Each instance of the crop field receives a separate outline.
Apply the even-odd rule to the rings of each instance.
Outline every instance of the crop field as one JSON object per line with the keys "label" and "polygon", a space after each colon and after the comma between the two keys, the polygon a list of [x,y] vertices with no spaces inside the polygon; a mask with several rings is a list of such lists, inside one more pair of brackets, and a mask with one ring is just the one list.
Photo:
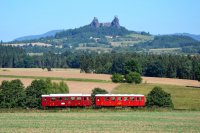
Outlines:
{"label": "crop field", "polygon": [[58,112],[38,112],[16,113],[1,113],[0,118],[0,132],[21,132],[19,133],[28,132],[42,132],[46,133],[53,132],[87,132],[116,132],[120,133],[125,132],[129,133],[136,132],[200,132],[200,112],[196,111],[154,111],[150,112],[140,111],[125,111],[127,110],[109,111],[95,110],[93,111],[88,111],[72,112],[68,111]]}
{"label": "crop field", "polygon": [[163,88],[163,90],[171,94],[172,100],[174,104],[175,109],[185,109],[200,110],[200,97],[199,99],[200,93],[200,88],[185,87],[183,86],[172,85],[154,84],[142,84],[136,85],[126,84],[122,84],[111,91],[113,92],[111,93],[120,93],[124,94],[129,93],[143,94],[147,96],[147,95],[155,86],[159,86]]}
{"label": "crop field", "polygon": [[[48,77],[53,79],[54,80],[58,80],[79,81],[96,82],[110,82],[111,84],[111,75],[107,74],[92,74],[80,73],[80,70],[78,69],[51,69],[53,70],[49,72],[45,69],[46,70],[42,70],[41,68],[0,68],[0,78],[1,80],[11,78],[11,79],[15,78],[32,79],[44,78]],[[165,78],[147,77],[142,77],[143,79],[143,83],[147,83],[164,84],[176,85],[183,86],[200,86],[200,84],[199,82],[194,80],[176,79]]]}

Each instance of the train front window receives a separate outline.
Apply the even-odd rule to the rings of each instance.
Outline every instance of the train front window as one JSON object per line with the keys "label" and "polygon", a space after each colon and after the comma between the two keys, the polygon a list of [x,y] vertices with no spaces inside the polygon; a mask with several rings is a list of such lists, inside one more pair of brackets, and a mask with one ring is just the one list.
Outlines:
{"label": "train front window", "polygon": [[43,101],[46,101],[46,97],[45,98],[44,96]]}

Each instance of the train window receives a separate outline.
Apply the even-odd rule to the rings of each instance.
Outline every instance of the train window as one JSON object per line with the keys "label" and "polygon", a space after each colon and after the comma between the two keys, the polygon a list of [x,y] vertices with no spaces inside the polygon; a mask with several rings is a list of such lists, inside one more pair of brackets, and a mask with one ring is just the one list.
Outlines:
{"label": "train window", "polygon": [[128,97],[124,97],[124,101],[128,101]]}
{"label": "train window", "polygon": [[87,97],[84,97],[84,100],[87,100]]}
{"label": "train window", "polygon": [[109,97],[105,97],[105,101],[109,101]]}
{"label": "train window", "polygon": [[117,99],[114,97],[112,97],[112,101],[115,101]]}
{"label": "train window", "polygon": [[137,97],[137,100],[140,101],[142,100],[142,97]]}
{"label": "train window", "polygon": [[97,97],[97,101],[100,101],[100,97]]}
{"label": "train window", "polygon": [[43,101],[46,101],[46,97],[45,98],[44,96]]}
{"label": "train window", "polygon": [[122,101],[122,97],[118,97],[118,101]]}
{"label": "train window", "polygon": [[68,99],[68,97],[65,97],[64,100],[67,101]]}
{"label": "train window", "polygon": [[80,102],[81,98],[82,97],[77,97],[77,101],[78,99]]}
{"label": "train window", "polygon": [[134,101],[134,97],[130,97],[130,100],[133,101]]}
{"label": "train window", "polygon": [[62,101],[62,97],[59,97],[58,100],[61,101]]}
{"label": "train window", "polygon": [[75,100],[75,97],[71,97],[71,100]]}
{"label": "train window", "polygon": [[57,98],[53,97],[52,96],[51,101],[55,101],[56,99]]}

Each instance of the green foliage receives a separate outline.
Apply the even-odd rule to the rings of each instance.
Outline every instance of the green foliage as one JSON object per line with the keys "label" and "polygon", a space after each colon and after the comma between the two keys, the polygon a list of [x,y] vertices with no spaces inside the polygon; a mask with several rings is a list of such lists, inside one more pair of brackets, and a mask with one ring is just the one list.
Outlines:
{"label": "green foliage", "polygon": [[94,88],[92,91],[92,95],[101,94],[107,94],[108,92],[104,89],[98,88]]}
{"label": "green foliage", "polygon": [[125,69],[125,74],[129,74],[127,73],[134,72],[141,73],[142,70],[140,69],[142,69],[138,62],[134,60],[130,60],[125,63],[124,71]]}
{"label": "green foliage", "polygon": [[46,83],[44,80],[35,80],[33,81],[32,81],[31,85],[27,87],[26,92],[26,106],[30,108],[41,108],[41,95],[46,94],[48,94],[50,91],[48,87],[47,81]]}
{"label": "green foliage", "polygon": [[140,84],[142,81],[141,75],[139,73],[135,72],[131,72],[127,74],[126,73],[125,78],[126,82],[131,83]]}
{"label": "green foliage", "polygon": [[112,80],[112,82],[119,83],[124,81],[124,79],[123,75],[115,73],[114,73],[111,78]]}
{"label": "green foliage", "polygon": [[146,106],[151,107],[157,106],[158,107],[163,107],[174,108],[174,106],[172,102],[171,95],[168,93],[164,91],[163,91],[161,87],[154,87],[153,89],[147,96]]}
{"label": "green foliage", "polygon": [[196,69],[195,68],[196,72],[195,70],[195,75],[197,80],[200,81],[200,64],[199,62]]}
{"label": "green foliage", "polygon": [[52,83],[50,79],[45,79],[47,80],[36,80],[32,81],[31,85],[27,87],[26,91],[26,95],[27,99],[26,97],[27,103],[26,101],[26,106],[30,108],[41,108],[41,95],[45,94],[56,93],[69,93],[69,89],[68,87],[63,81],[59,83]]}
{"label": "green foliage", "polygon": [[0,107],[5,108],[11,108],[24,107],[25,103],[25,99],[24,86],[21,81],[17,79],[18,80],[7,81],[3,81],[0,87]]}
{"label": "green foliage", "polygon": [[54,82],[49,84],[51,89],[51,93],[57,94],[56,93],[58,94],[63,93],[69,93],[69,89],[67,85],[67,84],[64,83],[64,81],[60,81],[62,82],[56,83]]}

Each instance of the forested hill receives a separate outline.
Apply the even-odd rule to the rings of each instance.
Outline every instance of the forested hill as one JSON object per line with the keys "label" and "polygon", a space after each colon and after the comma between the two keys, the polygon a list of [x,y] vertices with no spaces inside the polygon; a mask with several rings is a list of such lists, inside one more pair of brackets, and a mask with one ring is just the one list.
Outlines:
{"label": "forested hill", "polygon": [[[9,42],[6,44],[14,44],[14,45],[22,43],[23,44],[27,44],[22,46],[26,52],[31,53],[41,53],[47,52],[50,50],[55,53],[63,53],[66,49],[70,48],[72,51],[77,50],[88,51],[103,52],[133,52],[146,53],[161,54],[165,53],[170,54],[200,54],[200,41],[196,40],[191,37],[183,35],[164,35],[154,36],[147,32],[139,32],[131,31],[120,25],[118,17],[116,17],[110,22],[100,23],[96,16],[92,21],[92,22],[86,25],[79,28],[64,30],[58,32],[54,32],[54,35],[40,38],[41,39],[26,40]],[[40,46],[31,45],[34,43],[40,43],[47,44],[52,47],[45,48]]]}

